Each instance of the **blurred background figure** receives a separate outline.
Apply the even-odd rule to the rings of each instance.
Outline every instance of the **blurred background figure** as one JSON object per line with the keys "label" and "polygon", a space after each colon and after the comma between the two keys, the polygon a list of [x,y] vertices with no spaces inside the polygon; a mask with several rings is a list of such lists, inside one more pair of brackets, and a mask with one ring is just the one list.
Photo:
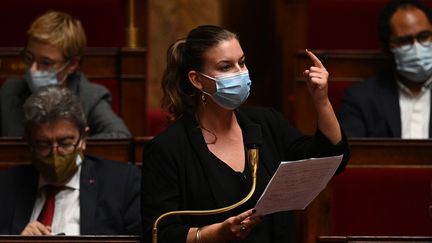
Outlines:
{"label": "blurred background figure", "polygon": [[378,26],[379,38],[386,52],[392,57],[393,69],[381,73],[348,89],[342,101],[339,114],[341,124],[348,137],[377,137],[422,138],[430,138],[432,133],[430,116],[431,110],[432,56],[432,10],[418,0],[395,0],[389,2],[382,11],[379,17]]}
{"label": "blurred background figure", "polygon": [[89,130],[79,99],[68,89],[56,87],[45,87],[32,94],[24,105],[24,120],[25,134],[32,156],[32,164],[19,166],[0,171],[0,234],[12,235],[16,234],[29,235],[54,235],[58,234],[75,235],[139,235],[141,231],[140,206],[140,176],[139,169],[133,165],[119,162],[110,161],[91,156],[85,156],[86,141]]}
{"label": "blurred background figure", "polygon": [[0,92],[0,136],[20,136],[24,135],[23,120],[24,115],[22,106],[28,97],[42,87],[53,85],[72,90],[79,97],[90,128],[90,137],[117,138],[129,138],[131,134],[121,118],[116,115],[111,106],[111,94],[106,88],[98,84],[90,83],[84,75],[78,69],[82,60],[86,43],[86,37],[80,21],[63,12],[51,11],[39,17],[33,22],[27,32],[28,38],[27,44],[21,54],[26,67],[24,80],[7,80],[2,86]]}

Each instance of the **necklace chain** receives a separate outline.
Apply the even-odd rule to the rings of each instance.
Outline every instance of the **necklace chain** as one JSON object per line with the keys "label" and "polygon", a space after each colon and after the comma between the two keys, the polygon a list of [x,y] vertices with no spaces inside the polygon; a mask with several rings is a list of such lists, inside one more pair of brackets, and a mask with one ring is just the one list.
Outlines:
{"label": "necklace chain", "polygon": [[215,133],[212,131],[208,129],[203,126],[202,127],[201,121],[198,116],[199,115],[195,114],[196,119],[198,123],[198,128],[199,128],[204,131],[208,132],[210,134],[214,137],[212,141],[208,142],[205,138],[204,136],[204,139],[207,145],[208,144],[216,144],[216,143],[218,139]]}

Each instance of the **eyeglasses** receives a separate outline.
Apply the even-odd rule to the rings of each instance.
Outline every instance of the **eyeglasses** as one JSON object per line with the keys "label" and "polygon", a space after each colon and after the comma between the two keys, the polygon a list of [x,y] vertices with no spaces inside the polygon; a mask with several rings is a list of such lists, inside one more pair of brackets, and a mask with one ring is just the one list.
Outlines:
{"label": "eyeglasses", "polygon": [[416,35],[410,35],[394,38],[390,40],[390,44],[394,46],[395,47],[405,47],[409,49],[413,46],[415,41],[424,46],[428,46],[431,44],[432,36],[432,31],[426,30],[428,31],[422,31],[420,32]]}
{"label": "eyeglasses", "polygon": [[55,60],[48,58],[43,58],[45,57],[40,58],[36,58],[34,54],[29,51],[25,50],[24,49],[21,53],[21,56],[25,65],[29,67],[30,66],[32,66],[34,62],[36,62],[38,69],[44,70],[48,70],[53,68],[54,66],[55,65],[59,63],[65,63],[65,61],[63,60]]}
{"label": "eyeglasses", "polygon": [[60,142],[56,144],[52,144],[47,142],[42,142],[36,143],[32,145],[31,146],[34,152],[42,156],[46,156],[51,155],[55,148],[57,152],[57,153],[61,155],[66,155],[71,153],[75,151],[77,146],[78,146],[81,139],[81,138],[75,143],[66,143]]}

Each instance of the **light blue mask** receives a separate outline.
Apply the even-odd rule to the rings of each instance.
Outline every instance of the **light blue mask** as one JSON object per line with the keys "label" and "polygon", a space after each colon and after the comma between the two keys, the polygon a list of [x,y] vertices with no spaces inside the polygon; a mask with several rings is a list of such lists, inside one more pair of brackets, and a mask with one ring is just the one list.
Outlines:
{"label": "light blue mask", "polygon": [[432,76],[432,43],[428,43],[425,45],[420,44],[416,42],[409,48],[405,46],[400,47],[392,49],[395,58],[396,66],[396,70],[404,77],[413,82],[421,83],[425,81]]}
{"label": "light blue mask", "polygon": [[247,70],[240,72],[234,73],[213,77],[200,73],[202,75],[216,82],[216,93],[210,94],[203,90],[203,93],[210,96],[217,104],[224,108],[229,110],[233,110],[240,106],[248,97],[250,92],[251,81]]}
{"label": "light blue mask", "polygon": [[25,79],[27,82],[30,88],[33,93],[37,91],[40,88],[53,85],[59,85],[66,79],[67,75],[65,75],[64,79],[60,81],[57,78],[57,74],[62,71],[64,70],[68,63],[68,62],[58,70],[38,70],[32,71],[29,69],[27,69],[25,75]]}

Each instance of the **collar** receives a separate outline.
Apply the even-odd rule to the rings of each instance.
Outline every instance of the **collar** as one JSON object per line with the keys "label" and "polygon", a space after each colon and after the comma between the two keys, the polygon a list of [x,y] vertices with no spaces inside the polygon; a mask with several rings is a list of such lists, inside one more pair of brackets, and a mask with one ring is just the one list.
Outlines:
{"label": "collar", "polygon": [[[405,85],[401,82],[401,80],[396,76],[398,75],[394,74],[398,86],[401,91],[402,92],[411,97],[413,97],[414,96],[410,89]],[[432,85],[432,76],[431,76],[424,82],[421,88],[420,94],[423,94],[431,89]]]}

